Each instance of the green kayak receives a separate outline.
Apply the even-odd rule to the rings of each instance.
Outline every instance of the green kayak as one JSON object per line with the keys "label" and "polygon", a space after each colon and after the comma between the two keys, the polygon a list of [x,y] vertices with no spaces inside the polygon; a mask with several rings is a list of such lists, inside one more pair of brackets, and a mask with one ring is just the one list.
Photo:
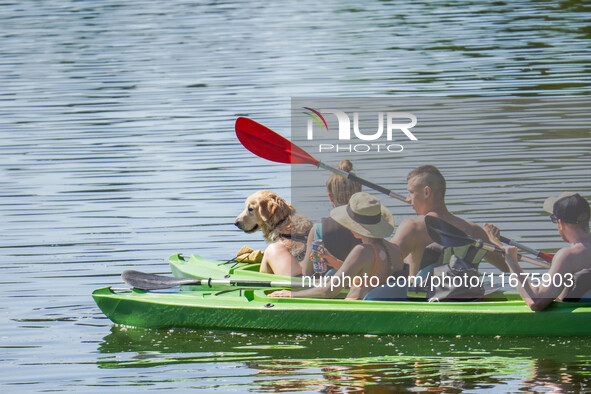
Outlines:
{"label": "green kayak", "polygon": [[242,262],[234,260],[225,261],[209,260],[195,254],[186,259],[181,253],[170,256],[169,263],[173,275],[177,277],[184,277],[201,279],[206,278],[224,279],[257,280],[280,281],[284,280],[288,281],[292,278],[285,276],[281,276],[273,274],[259,272],[260,263]]}
{"label": "green kayak", "polygon": [[239,289],[190,291],[148,292],[140,290],[118,291],[107,287],[94,290],[93,298],[105,315],[115,323],[144,328],[175,328],[279,331],[298,333],[387,334],[450,335],[494,335],[517,336],[554,335],[564,336],[581,335],[591,335],[591,303],[555,303],[543,312],[532,312],[522,300],[516,300],[514,295],[495,294],[493,299],[474,302],[451,302],[431,303],[423,301],[358,301],[339,299],[316,299],[272,298],[267,296],[268,290]]}

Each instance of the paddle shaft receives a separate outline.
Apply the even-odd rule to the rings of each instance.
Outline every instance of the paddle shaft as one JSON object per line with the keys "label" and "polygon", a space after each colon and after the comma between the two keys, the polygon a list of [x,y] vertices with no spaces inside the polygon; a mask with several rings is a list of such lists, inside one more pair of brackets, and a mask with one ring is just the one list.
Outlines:
{"label": "paddle shaft", "polygon": [[499,236],[499,240],[504,243],[510,245],[515,246],[523,250],[533,254],[536,255],[539,253],[538,251],[529,247],[525,245],[523,245],[517,242],[507,238],[503,236]]}
{"label": "paddle shaft", "polygon": [[537,250],[510,239],[500,235],[499,240],[503,243],[517,247],[520,249],[530,253],[540,258],[541,258],[549,263],[551,263],[554,255],[552,254],[541,252]]}
{"label": "paddle shaft", "polygon": [[[472,245],[478,248],[481,248],[488,251],[502,253],[500,254],[505,255],[505,251],[497,246],[487,243],[486,243],[481,240],[476,240],[472,239],[473,242]],[[525,256],[518,254],[518,259],[524,261],[525,261],[543,268],[550,268],[550,264],[546,262],[541,261]]]}
{"label": "paddle shaft", "polygon": [[272,288],[290,288],[295,287],[295,283],[288,281],[265,281],[243,280],[226,280],[206,279],[178,278],[153,274],[132,270],[125,270],[121,276],[123,281],[135,288],[146,290],[153,290],[169,288],[184,285],[194,285],[212,287],[216,285],[239,287]]}

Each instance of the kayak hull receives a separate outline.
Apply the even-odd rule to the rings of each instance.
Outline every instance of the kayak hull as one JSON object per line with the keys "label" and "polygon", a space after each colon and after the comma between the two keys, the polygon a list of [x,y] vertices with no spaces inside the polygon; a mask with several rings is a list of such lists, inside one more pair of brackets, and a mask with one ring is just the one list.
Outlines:
{"label": "kayak hull", "polygon": [[106,287],[93,291],[93,297],[99,307],[113,323],[144,328],[172,328],[279,331],[294,333],[380,334],[443,335],[487,335],[520,336],[555,335],[560,336],[591,336],[591,303],[555,303],[543,312],[532,312],[523,301],[497,298],[492,301],[432,303],[421,301],[403,301],[397,302],[279,298],[268,297],[265,290],[239,289],[223,293],[207,291],[147,292],[135,289],[131,291],[118,292]]}

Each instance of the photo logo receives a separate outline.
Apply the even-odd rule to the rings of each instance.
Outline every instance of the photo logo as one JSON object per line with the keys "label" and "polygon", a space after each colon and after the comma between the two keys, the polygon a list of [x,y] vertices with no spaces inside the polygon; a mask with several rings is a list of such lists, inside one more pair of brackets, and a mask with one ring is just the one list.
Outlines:
{"label": "photo logo", "polygon": [[[335,116],[338,123],[338,141],[349,141],[356,139],[363,141],[372,141],[375,143],[347,144],[335,144],[323,143],[318,145],[319,152],[326,152],[330,151],[339,152],[353,152],[386,151],[394,153],[403,151],[403,146],[399,144],[391,143],[395,135],[404,135],[409,141],[416,141],[419,139],[409,130],[417,125],[417,119],[414,114],[405,112],[377,112],[377,131],[362,131],[359,126],[359,112],[353,112],[353,122],[348,114],[344,111],[333,109],[324,109],[316,110],[309,107],[302,107],[311,112],[303,112],[312,118],[307,121],[307,140],[314,140],[314,119],[319,126],[322,132],[325,127],[328,132],[328,125],[323,114],[330,114]],[[379,143],[384,140],[389,143]]]}
{"label": "photo logo", "polygon": [[[314,119],[319,125],[322,131],[323,126],[322,125],[322,124],[318,118],[320,118],[325,126],[327,131],[328,131],[328,126],[326,121],[320,112],[308,107],[302,107],[314,113],[315,115],[312,114],[308,112],[303,113],[307,115]],[[311,124],[311,120],[309,120],[309,124],[308,129],[310,130],[312,126]]]}

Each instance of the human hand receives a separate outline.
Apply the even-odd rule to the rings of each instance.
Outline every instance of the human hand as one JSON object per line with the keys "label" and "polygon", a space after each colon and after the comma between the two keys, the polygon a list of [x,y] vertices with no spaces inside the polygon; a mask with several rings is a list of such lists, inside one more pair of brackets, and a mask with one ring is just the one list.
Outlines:
{"label": "human hand", "polygon": [[490,242],[496,245],[497,246],[502,247],[502,243],[500,241],[500,232],[499,228],[492,224],[486,223],[483,225],[483,229],[489,238]]}
{"label": "human hand", "polygon": [[278,298],[285,297],[291,297],[291,290],[277,290],[279,291],[275,291],[267,295],[270,297]]}
{"label": "human hand", "polygon": [[342,261],[335,257],[331,254],[327,252],[326,254],[320,254],[320,257],[326,259],[327,263],[332,267],[338,269],[343,265],[343,261]]}

